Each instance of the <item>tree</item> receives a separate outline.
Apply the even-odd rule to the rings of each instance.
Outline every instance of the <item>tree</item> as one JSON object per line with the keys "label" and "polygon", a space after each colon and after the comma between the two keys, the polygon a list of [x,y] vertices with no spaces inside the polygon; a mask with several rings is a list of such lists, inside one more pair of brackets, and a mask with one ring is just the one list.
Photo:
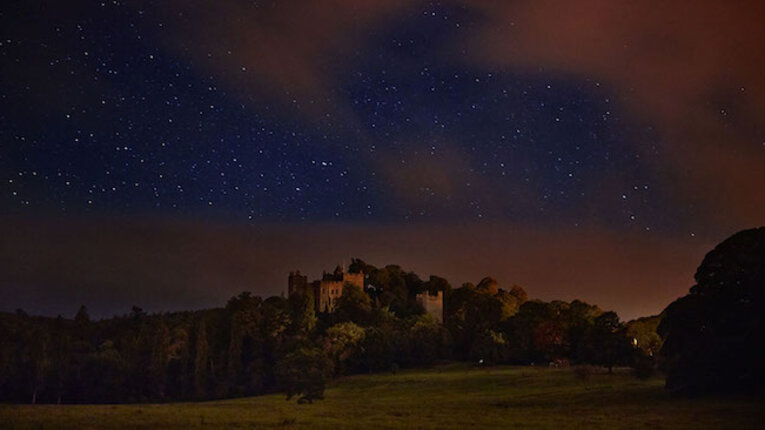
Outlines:
{"label": "tree", "polygon": [[661,321],[662,315],[656,316],[639,318],[628,323],[626,327],[628,337],[633,339],[637,346],[647,357],[653,357],[657,355],[661,349],[663,342],[657,331],[658,326]]}
{"label": "tree", "polygon": [[522,304],[516,296],[505,291],[500,288],[494,296],[502,302],[502,319],[506,319],[516,314]]}
{"label": "tree", "polygon": [[[406,274],[398,265],[389,265],[381,269],[378,269],[371,273],[369,279],[369,283],[372,287],[373,294],[380,307],[388,307],[395,313],[400,316],[406,316],[408,309],[410,292],[407,283]],[[410,279],[410,281],[415,281],[415,279]]]}
{"label": "tree", "polygon": [[124,401],[127,394],[125,384],[128,367],[113,342],[108,340],[100,344],[96,351],[86,357],[81,369],[78,394],[82,397],[76,400],[83,402],[110,403]]}
{"label": "tree", "polygon": [[496,295],[499,291],[499,285],[496,279],[489,277],[484,277],[479,283],[476,287],[477,291],[492,295]]}
{"label": "tree", "polygon": [[51,365],[53,371],[55,395],[57,404],[61,403],[68,377],[71,370],[71,352],[73,342],[66,328],[65,321],[60,316],[55,320],[54,331],[52,338]]}
{"label": "tree", "polygon": [[325,352],[318,348],[307,348],[303,347],[287,354],[277,362],[275,371],[279,385],[287,393],[287,401],[299,395],[298,403],[311,403],[317,399],[322,399],[327,379],[332,375],[332,362]]}
{"label": "tree", "polygon": [[327,330],[326,336],[324,344],[325,350],[333,360],[335,367],[335,373],[339,375],[345,374],[352,365],[352,361],[360,356],[360,345],[363,340],[365,333],[364,329],[352,322],[345,322],[334,325]]}
{"label": "tree", "polygon": [[349,273],[363,273],[367,275],[373,274],[377,269],[377,268],[373,266],[368,264],[362,260],[357,258],[352,258],[351,263],[348,268]]}
{"label": "tree", "polygon": [[165,322],[160,320],[155,330],[153,341],[151,348],[151,359],[150,366],[148,370],[149,382],[149,395],[153,398],[165,399],[166,393],[167,367],[172,354],[171,349],[171,339],[169,330]]}
{"label": "tree", "polygon": [[509,294],[515,297],[516,297],[519,306],[528,301],[528,295],[526,291],[520,286],[519,285],[515,285],[510,289]]}
{"label": "tree", "polygon": [[209,347],[206,330],[206,324],[203,318],[198,322],[196,337],[194,359],[194,387],[195,393],[198,398],[203,398],[207,397],[208,391],[208,382],[209,374],[208,370],[209,352]]}
{"label": "tree", "polygon": [[409,330],[409,339],[410,363],[416,365],[428,365],[447,355],[445,350],[448,336],[445,336],[444,329],[431,315],[425,314],[416,317],[412,317],[414,323]]}
{"label": "tree", "polygon": [[538,358],[545,362],[550,362],[556,359],[564,358],[568,356],[568,341],[566,328],[561,318],[553,318],[541,322],[533,329],[533,340],[534,350],[539,354]]}
{"label": "tree", "polygon": [[346,322],[348,321],[363,325],[367,323],[369,319],[371,311],[371,301],[369,296],[359,287],[355,285],[346,284],[343,288],[342,294],[338,301],[335,313],[335,317],[338,322]]}
{"label": "tree", "polygon": [[508,342],[508,355],[511,362],[522,363],[535,363],[541,361],[549,360],[545,353],[538,348],[536,344],[539,339],[537,332],[537,327],[552,320],[555,317],[553,308],[550,303],[543,302],[538,300],[532,300],[523,304],[515,315],[507,320],[502,325],[503,331]]}
{"label": "tree", "polygon": [[290,313],[290,318],[291,322],[289,330],[292,335],[306,335],[311,333],[315,328],[317,320],[315,313],[313,294],[309,291],[304,292],[296,292],[289,297],[288,302]]}
{"label": "tree", "polygon": [[602,314],[595,319],[590,338],[590,357],[591,362],[607,367],[610,374],[614,365],[628,362],[631,349],[630,342],[626,335],[624,326],[620,321],[618,315],[614,312],[610,311]]}
{"label": "tree", "polygon": [[90,319],[88,311],[86,306],[81,305],[76,314],[74,320],[78,326],[85,326],[90,323]]}
{"label": "tree", "polygon": [[666,388],[676,392],[762,392],[765,388],[765,349],[762,344],[765,320],[765,226],[740,232],[722,242],[706,255],[695,274],[696,285],[691,288],[689,294],[670,304],[666,309],[658,330],[665,341],[661,351],[665,370],[668,374]]}
{"label": "tree", "polygon": [[248,291],[230,299],[225,308],[225,328],[228,336],[226,360],[226,377],[225,390],[231,395],[243,395],[257,390],[262,384],[262,378],[255,377],[254,372],[261,376],[259,371],[254,370],[264,366],[255,361],[264,359],[264,354],[256,349],[262,348],[264,344],[263,340],[266,336],[261,329],[264,325],[262,312],[263,302],[259,297],[252,296]]}
{"label": "tree", "polygon": [[[484,277],[477,286],[467,282],[455,290],[447,290],[445,305],[445,324],[452,336],[456,347],[455,354],[458,358],[467,359],[473,355],[474,343],[480,339],[494,339],[486,332],[491,331],[498,333],[509,328],[508,320],[516,314],[527,300],[526,292],[520,286],[513,286],[509,292],[500,288],[497,281],[493,277]],[[509,336],[505,332],[503,348],[507,349]],[[529,340],[532,337],[529,330]]]}
{"label": "tree", "polygon": [[394,368],[396,359],[401,359],[396,354],[396,341],[402,336],[396,329],[397,317],[387,308],[382,309],[375,309],[373,313],[373,324],[369,327],[365,328],[365,333],[359,349],[361,353],[360,363],[360,368],[369,372],[380,371],[387,371]]}
{"label": "tree", "polygon": [[473,344],[471,350],[471,360],[476,363],[483,364],[496,364],[504,361],[507,355],[507,343],[503,334],[492,330],[486,330],[478,336],[477,340]]}
{"label": "tree", "polygon": [[290,324],[289,311],[286,298],[272,296],[264,301],[259,313],[259,320],[256,326],[256,331],[249,341],[243,345],[243,363],[245,367],[246,376],[248,380],[257,382],[259,388],[265,390],[273,388],[276,383],[276,376],[274,372],[274,367],[279,358],[282,345],[288,337],[287,329]]}
{"label": "tree", "polygon": [[590,334],[596,318],[604,312],[597,306],[591,305],[580,300],[573,300],[569,305],[567,315],[568,336],[569,348],[569,357],[572,362],[581,363],[589,362],[590,346],[588,344]]}
{"label": "tree", "polygon": [[45,377],[50,365],[50,355],[49,346],[50,340],[48,332],[41,328],[37,328],[31,335],[26,357],[28,371],[30,375],[29,379],[30,383],[31,399],[31,404],[36,404],[39,392],[43,389],[45,381]]}

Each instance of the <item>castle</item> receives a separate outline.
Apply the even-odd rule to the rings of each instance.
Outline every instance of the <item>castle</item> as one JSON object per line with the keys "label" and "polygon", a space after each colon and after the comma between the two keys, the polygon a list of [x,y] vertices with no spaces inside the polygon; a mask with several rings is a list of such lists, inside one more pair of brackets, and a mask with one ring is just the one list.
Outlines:
{"label": "castle", "polygon": [[364,273],[347,273],[339,265],[333,273],[323,273],[322,279],[313,281],[309,285],[307,276],[301,275],[299,270],[294,272],[290,272],[288,282],[288,294],[291,295],[297,292],[304,293],[309,291],[313,294],[315,310],[319,312],[333,312],[337,304],[337,301],[342,294],[343,289],[347,284],[357,286],[363,290],[364,288]]}
{"label": "castle", "polygon": [[[321,279],[308,282],[308,277],[301,274],[299,270],[290,272],[288,279],[288,293],[290,297],[296,293],[304,294],[310,292],[314,300],[314,309],[318,312],[333,312],[345,286],[350,285],[356,286],[365,291],[364,278],[363,272],[355,273],[345,272],[342,267],[338,266],[333,273],[324,272]],[[426,313],[432,315],[438,323],[443,323],[443,291],[439,291],[435,294],[425,291],[416,295],[417,302],[422,306]]]}

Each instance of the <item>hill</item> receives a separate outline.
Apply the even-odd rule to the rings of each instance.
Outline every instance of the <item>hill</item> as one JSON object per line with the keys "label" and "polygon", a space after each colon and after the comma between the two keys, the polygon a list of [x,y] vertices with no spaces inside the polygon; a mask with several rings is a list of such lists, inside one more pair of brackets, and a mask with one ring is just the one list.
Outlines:
{"label": "hill", "polygon": [[762,418],[761,399],[708,397],[691,399],[672,397],[663,390],[663,379],[636,380],[626,370],[610,375],[597,371],[584,378],[572,370],[531,367],[509,367],[473,368],[460,363],[426,370],[403,371],[396,374],[359,375],[335,380],[325,393],[325,400],[303,405],[285,399],[283,395],[270,395],[212,402],[135,405],[0,405],[0,427],[16,429],[124,429],[166,429],[274,427],[281,428],[447,428],[460,429],[470,426],[489,428],[513,427],[532,428],[685,428],[756,428]]}

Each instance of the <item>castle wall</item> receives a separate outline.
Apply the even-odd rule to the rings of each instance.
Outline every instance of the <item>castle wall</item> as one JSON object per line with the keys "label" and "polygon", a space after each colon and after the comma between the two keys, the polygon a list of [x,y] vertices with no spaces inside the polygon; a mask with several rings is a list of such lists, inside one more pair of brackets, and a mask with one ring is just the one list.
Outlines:
{"label": "castle wall", "polygon": [[321,312],[325,311],[329,312],[333,312],[337,304],[337,301],[342,294],[342,290],[344,285],[343,281],[321,280],[319,284],[320,297],[319,306],[317,310]]}
{"label": "castle wall", "polygon": [[443,291],[438,291],[437,295],[432,295],[427,291],[416,295],[417,302],[422,306],[426,313],[432,315],[438,323],[443,323]]}
{"label": "castle wall", "polygon": [[363,290],[364,288],[364,273],[343,273],[343,284],[349,284],[357,286]]}
{"label": "castle wall", "polygon": [[288,294],[291,295],[295,293],[305,293],[308,287],[307,276],[300,275],[300,270],[295,272],[290,272],[288,280]]}

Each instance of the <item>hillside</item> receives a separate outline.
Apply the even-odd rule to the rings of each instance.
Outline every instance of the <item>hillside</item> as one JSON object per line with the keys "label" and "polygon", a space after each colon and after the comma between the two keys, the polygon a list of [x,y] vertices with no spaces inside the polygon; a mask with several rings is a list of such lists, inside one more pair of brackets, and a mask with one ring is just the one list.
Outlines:
{"label": "hillside", "polygon": [[325,400],[301,406],[279,394],[213,402],[139,405],[66,406],[44,405],[0,405],[0,427],[16,429],[123,429],[160,429],[277,427],[282,428],[448,428],[459,429],[473,425],[482,427],[565,428],[699,428],[755,428],[762,420],[761,399],[673,398],[663,391],[663,380],[638,381],[624,371],[612,375],[597,373],[585,378],[578,377],[572,369],[554,369],[527,367],[472,368],[460,364],[388,374],[352,376],[335,381],[326,391]]}

